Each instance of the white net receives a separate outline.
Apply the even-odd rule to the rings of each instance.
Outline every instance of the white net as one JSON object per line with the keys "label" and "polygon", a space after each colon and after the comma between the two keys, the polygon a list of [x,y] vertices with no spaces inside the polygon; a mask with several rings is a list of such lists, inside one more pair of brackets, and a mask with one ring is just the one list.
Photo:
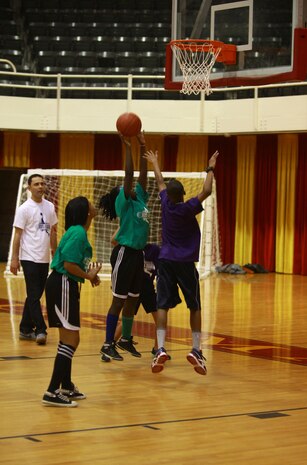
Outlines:
{"label": "white net", "polygon": [[[123,185],[124,171],[94,171],[72,170],[28,170],[27,174],[21,176],[16,208],[27,199],[27,177],[37,172],[44,176],[46,183],[46,199],[54,203],[58,217],[58,241],[64,233],[64,218],[65,206],[70,199],[79,195],[87,197],[94,205],[98,207],[100,197],[116,186]],[[200,256],[200,260],[198,266],[201,279],[214,270],[216,264],[220,264],[219,236],[218,231],[216,192],[214,184],[212,195],[205,202],[205,209],[198,217],[202,234]],[[111,267],[109,261],[111,253],[111,237],[118,225],[117,221],[108,221],[99,212],[88,232],[89,240],[93,248],[93,260],[102,262],[101,276],[110,277]],[[150,213],[150,232],[148,242],[161,244],[161,224],[160,201],[153,172],[148,172],[148,183],[149,201],[148,206]],[[182,182],[185,188],[186,198],[190,198],[200,192],[206,173],[177,173],[163,173],[165,181],[174,177]],[[8,258],[6,273],[9,274],[12,249],[12,238]]]}
{"label": "white net", "polygon": [[170,45],[181,70],[183,77],[183,84],[180,92],[189,95],[193,94],[197,95],[203,90],[207,96],[212,92],[210,81],[210,74],[217,57],[222,49],[220,48],[216,48],[209,42],[189,41],[186,40],[182,41],[175,41]]}

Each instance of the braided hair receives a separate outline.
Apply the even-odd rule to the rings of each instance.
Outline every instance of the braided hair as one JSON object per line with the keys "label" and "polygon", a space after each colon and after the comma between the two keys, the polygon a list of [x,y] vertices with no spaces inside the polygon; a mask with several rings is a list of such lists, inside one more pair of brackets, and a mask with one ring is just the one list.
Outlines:
{"label": "braided hair", "polygon": [[99,207],[102,211],[103,216],[112,221],[112,220],[117,218],[117,216],[115,208],[115,201],[118,195],[120,188],[118,185],[117,187],[113,188],[109,193],[102,196],[99,202]]}

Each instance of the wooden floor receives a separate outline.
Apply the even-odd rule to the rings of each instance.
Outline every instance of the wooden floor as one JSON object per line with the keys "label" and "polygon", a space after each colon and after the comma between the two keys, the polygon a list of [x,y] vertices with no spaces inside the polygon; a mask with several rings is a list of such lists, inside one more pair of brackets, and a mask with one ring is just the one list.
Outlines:
{"label": "wooden floor", "polygon": [[203,350],[207,360],[208,376],[197,375],[185,358],[191,346],[189,327],[189,313],[183,305],[171,311],[167,347],[172,357],[161,374],[152,375],[150,368],[154,329],[151,318],[141,308],[135,322],[134,335],[143,358],[137,359],[125,354],[123,362],[104,363],[100,361],[99,352],[105,333],[105,317],[111,300],[110,281],[104,281],[100,287],[93,289],[85,283],[82,292],[82,319],[81,342],[73,362],[73,381],[89,396],[74,409],[59,409],[42,406],[41,398],[49,382],[58,340],[57,329],[49,329],[47,346],[38,346],[32,342],[18,341],[18,328],[24,297],[24,278],[4,277],[2,263],[0,285],[0,323],[1,327],[0,350],[0,408],[1,416],[0,439],[0,463],[8,465],[27,464],[64,465],[165,465],[255,465],[301,465],[306,462],[307,450],[306,430],[307,426],[307,277],[272,274],[234,276],[225,274],[213,275],[201,282],[203,309]]}

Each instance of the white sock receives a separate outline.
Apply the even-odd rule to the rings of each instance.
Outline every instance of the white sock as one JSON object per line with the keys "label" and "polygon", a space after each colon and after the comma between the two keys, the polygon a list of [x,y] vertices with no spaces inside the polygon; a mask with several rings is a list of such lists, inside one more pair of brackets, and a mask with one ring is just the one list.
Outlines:
{"label": "white sock", "polygon": [[200,350],[201,350],[201,332],[192,332],[192,341],[193,349]]}
{"label": "white sock", "polygon": [[162,347],[164,347],[166,335],[166,330],[164,329],[157,329],[157,335],[158,349]]}

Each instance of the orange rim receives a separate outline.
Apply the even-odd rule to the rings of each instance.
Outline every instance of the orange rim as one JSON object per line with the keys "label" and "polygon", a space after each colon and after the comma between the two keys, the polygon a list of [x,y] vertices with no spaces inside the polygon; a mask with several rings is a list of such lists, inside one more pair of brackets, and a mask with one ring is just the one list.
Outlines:
{"label": "orange rim", "polygon": [[202,51],[208,51],[212,50],[215,51],[219,49],[221,49],[222,50],[225,44],[223,42],[219,41],[211,40],[195,39],[186,39],[182,40],[174,40],[170,42],[170,45],[181,49],[181,50]]}
{"label": "orange rim", "polygon": [[194,52],[210,52],[217,53],[216,61],[229,65],[236,63],[236,55],[237,49],[236,45],[230,44],[226,44],[220,41],[213,40],[195,39],[185,39],[181,40],[173,40],[168,44],[172,47],[175,47],[179,49]]}

